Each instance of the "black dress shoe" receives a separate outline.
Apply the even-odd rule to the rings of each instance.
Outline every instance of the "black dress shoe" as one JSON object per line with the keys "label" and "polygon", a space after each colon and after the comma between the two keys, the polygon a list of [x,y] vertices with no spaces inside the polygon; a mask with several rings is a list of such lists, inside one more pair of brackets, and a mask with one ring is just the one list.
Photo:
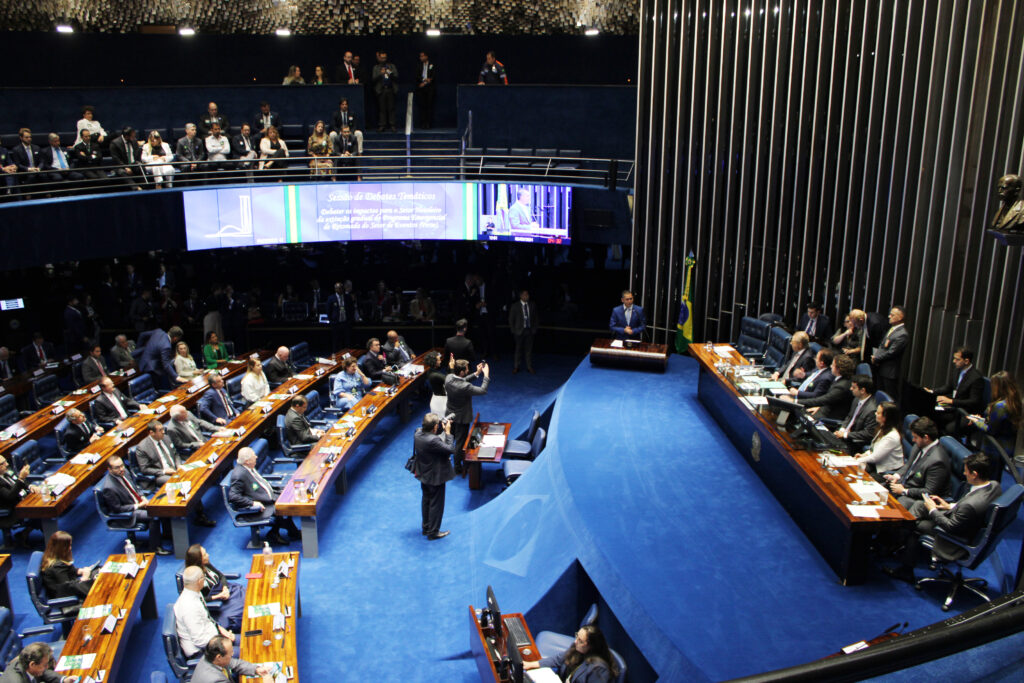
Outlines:
{"label": "black dress shoe", "polygon": [[429,535],[427,537],[428,540],[437,540],[446,537],[450,532],[446,530],[444,531],[440,531],[435,534]]}
{"label": "black dress shoe", "polygon": [[882,569],[884,573],[892,578],[910,583],[912,584],[916,582],[916,578],[912,569],[902,565],[895,567],[883,567]]}
{"label": "black dress shoe", "polygon": [[174,552],[161,546],[158,546],[154,552],[158,555],[166,556],[170,555]]}
{"label": "black dress shoe", "polygon": [[289,541],[284,538],[277,533],[273,532],[267,534],[264,540],[268,543],[272,545],[288,545]]}
{"label": "black dress shoe", "polygon": [[195,518],[195,524],[199,526],[206,527],[216,527],[217,522],[209,517],[204,515],[204,516]]}

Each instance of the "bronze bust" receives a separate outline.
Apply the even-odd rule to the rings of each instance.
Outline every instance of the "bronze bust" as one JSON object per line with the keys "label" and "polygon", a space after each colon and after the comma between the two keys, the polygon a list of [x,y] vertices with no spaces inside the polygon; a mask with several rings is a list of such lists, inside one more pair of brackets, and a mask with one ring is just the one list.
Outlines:
{"label": "bronze bust", "polygon": [[1005,233],[1024,233],[1024,200],[1021,196],[1022,184],[1020,177],[1015,174],[1007,174],[1000,178],[997,184],[997,191],[1001,201],[1000,207],[992,221],[991,228],[997,231]]}

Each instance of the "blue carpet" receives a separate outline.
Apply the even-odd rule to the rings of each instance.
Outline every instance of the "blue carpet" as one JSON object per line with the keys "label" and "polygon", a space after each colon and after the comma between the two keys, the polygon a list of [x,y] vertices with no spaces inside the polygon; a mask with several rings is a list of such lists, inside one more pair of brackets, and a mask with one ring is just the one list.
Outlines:
{"label": "blue carpet", "polygon": [[[467,605],[480,605],[486,585],[494,585],[504,610],[529,612],[577,560],[661,680],[717,680],[805,662],[906,620],[912,629],[944,618],[936,597],[876,574],[864,586],[844,587],[698,403],[694,361],[674,356],[665,375],[597,368],[563,356],[538,357],[539,375],[510,375],[509,363],[496,363],[490,393],[474,402],[484,419],[512,420],[514,434],[526,429],[533,409],[544,410],[557,396],[547,449],[531,470],[503,494],[499,469],[485,469],[485,489],[470,493],[463,478],[448,484],[444,527],[453,533],[443,541],[427,542],[419,534],[419,486],[403,468],[423,406],[415,403],[410,423],[389,415],[359,451],[349,468],[349,494],[330,497],[320,516],[320,558],[301,561],[300,673],[305,680],[406,681],[477,681],[476,667],[469,656]],[[203,500],[219,527],[191,530],[223,571],[241,571],[248,567],[247,532],[232,527],[216,490]],[[83,498],[61,525],[75,536],[75,555],[81,565],[120,549],[123,541],[99,527],[91,498]],[[156,621],[137,624],[122,680],[148,682],[150,670],[167,670]],[[18,552],[11,575],[15,608],[21,627],[39,623],[22,583],[28,553]],[[160,609],[175,599],[173,558],[160,558],[155,582]],[[989,656],[965,680],[1004,680]],[[1008,571],[1014,571],[1020,533],[1005,554]],[[935,662],[931,680],[952,669]],[[899,680],[924,680],[907,671]],[[535,632],[553,625],[531,624]]]}

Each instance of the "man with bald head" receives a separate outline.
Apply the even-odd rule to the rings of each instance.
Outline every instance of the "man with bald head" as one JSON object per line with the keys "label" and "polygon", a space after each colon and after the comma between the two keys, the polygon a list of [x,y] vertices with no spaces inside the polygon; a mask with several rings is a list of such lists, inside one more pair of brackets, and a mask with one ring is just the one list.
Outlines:
{"label": "man with bald head", "polygon": [[151,518],[145,508],[147,501],[131,472],[127,470],[122,458],[116,455],[110,457],[107,462],[108,471],[98,488],[101,501],[108,512],[116,514],[132,514],[131,523],[149,523],[150,545],[158,555],[169,555],[171,551],[160,546],[161,535],[157,518]]}
{"label": "man with bald head", "polygon": [[[279,493],[255,468],[257,459],[255,451],[248,447],[243,447],[238,452],[236,465],[231,474],[231,482],[228,498],[229,504],[236,510],[250,510],[239,518],[245,520],[262,520],[273,519],[272,526],[265,538],[266,542],[276,545],[286,545],[290,542],[279,534],[282,528],[288,529],[290,538],[298,538],[299,532],[291,518],[276,515],[274,503]],[[282,488],[287,485],[287,481],[282,483]]]}
{"label": "man with bald head", "polygon": [[290,360],[290,351],[288,347],[281,346],[270,360],[265,369],[265,373],[268,381],[272,386],[276,386],[286,381],[298,372],[294,365]]}
{"label": "man with bald head", "polygon": [[67,425],[63,432],[64,447],[69,453],[76,454],[83,450],[90,444],[99,439],[104,430],[93,422],[79,409],[71,408],[66,413],[66,421]]}
{"label": "man with bald head", "polygon": [[197,133],[204,138],[211,134],[214,124],[218,125],[225,136],[229,134],[229,122],[226,116],[220,113],[218,109],[218,105],[214,102],[209,102],[207,110],[199,119],[197,126]]}
{"label": "man with bald head", "polygon": [[415,353],[406,343],[404,337],[400,336],[394,329],[387,332],[387,341],[383,347],[383,350],[389,364],[401,366],[409,362],[415,357]]}
{"label": "man with bald head", "polygon": [[183,405],[175,405],[170,408],[170,419],[166,426],[166,431],[175,447],[179,452],[190,453],[205,443],[208,438],[207,434],[213,437],[227,436],[232,433],[228,430],[220,430],[217,425],[194,416]]}
{"label": "man with bald head", "polygon": [[223,636],[235,644],[236,635],[218,624],[211,616],[202,595],[205,579],[203,568],[194,565],[185,568],[182,575],[183,588],[174,605],[175,627],[180,645],[186,657],[191,658],[203,651],[211,640],[218,636]]}

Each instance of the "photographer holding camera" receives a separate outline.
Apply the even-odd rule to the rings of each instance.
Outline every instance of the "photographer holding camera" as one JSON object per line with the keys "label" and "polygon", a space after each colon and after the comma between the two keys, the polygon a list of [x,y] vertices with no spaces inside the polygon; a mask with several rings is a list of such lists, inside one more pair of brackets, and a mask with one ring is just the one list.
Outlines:
{"label": "photographer holding camera", "polygon": [[435,540],[447,536],[449,532],[440,530],[444,507],[446,483],[455,477],[449,456],[455,451],[455,440],[451,434],[452,426],[451,420],[447,419],[442,420],[436,413],[429,413],[424,416],[421,427],[414,434],[414,474],[421,484],[422,496],[421,508],[422,516],[422,533],[429,540]]}

